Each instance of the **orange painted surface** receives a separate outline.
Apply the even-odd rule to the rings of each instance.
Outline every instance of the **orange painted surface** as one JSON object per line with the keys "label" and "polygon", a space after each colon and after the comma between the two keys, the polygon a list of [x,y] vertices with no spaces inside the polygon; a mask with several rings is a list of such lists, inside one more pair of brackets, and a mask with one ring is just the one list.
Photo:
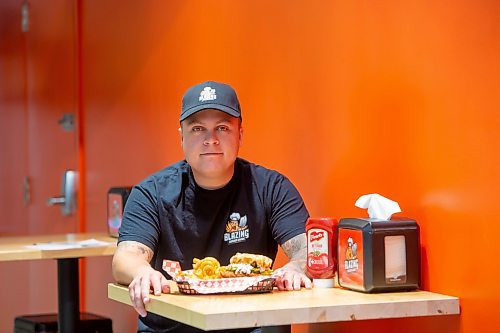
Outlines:
{"label": "orange painted surface", "polygon": [[[29,229],[28,220],[28,213],[25,207],[23,185],[23,179],[28,174],[27,151],[28,140],[27,131],[26,86],[25,74],[26,70],[25,47],[25,39],[20,29],[13,29],[20,23],[14,12],[19,7],[12,1],[0,2],[0,35],[2,39],[0,47],[0,183],[3,189],[12,189],[0,191],[0,210],[3,220],[0,224],[0,236],[26,233]],[[8,223],[17,219],[21,220],[17,223]],[[19,200],[11,200],[15,197]]]}
{"label": "orange painted surface", "polygon": [[[0,8],[0,20],[3,44],[0,58],[1,96],[0,102],[2,142],[0,146],[1,163],[0,176],[9,180],[2,183],[2,218],[0,230],[19,235],[77,232],[77,217],[62,217],[59,206],[47,207],[47,198],[61,195],[61,178],[65,169],[77,169],[77,149],[74,132],[65,132],[58,122],[65,113],[75,113],[75,99],[74,14],[73,3],[67,0],[56,0],[29,3],[29,22],[27,31],[21,32],[21,1],[2,1]],[[15,315],[57,312],[57,266],[54,260],[0,264],[0,284],[5,286],[4,297],[10,300],[0,311],[0,332],[11,332]],[[30,203],[23,204],[23,176],[28,176],[30,180]],[[20,288],[9,288],[11,280],[17,280]]]}
{"label": "orange painted surface", "polygon": [[[134,184],[149,174],[183,157],[176,127],[182,94],[189,85],[209,79],[231,83],[238,91],[243,110],[244,138],[240,156],[283,172],[298,186],[312,215],[338,217],[365,216],[365,212],[353,206],[361,194],[377,192],[399,202],[404,214],[417,220],[421,228],[423,289],[460,297],[462,314],[458,316],[366,321],[294,326],[295,332],[364,332],[477,332],[500,332],[500,321],[494,314],[500,295],[494,279],[500,272],[494,255],[500,251],[495,231],[499,211],[495,202],[500,176],[497,166],[498,158],[500,94],[500,33],[497,21],[500,4],[496,1],[470,1],[405,3],[396,1],[358,2],[324,1],[307,2],[167,1],[81,1],[81,13],[83,145],[85,157],[85,229],[89,231],[106,230],[106,193],[109,187]],[[136,317],[130,309],[96,296],[106,294],[105,283],[112,279],[109,272],[110,258],[87,262],[87,309],[113,318],[116,331],[131,331]]]}
{"label": "orange painted surface", "polygon": [[[26,160],[27,143],[28,139],[26,133],[27,123],[25,65],[25,41],[20,29],[16,30],[12,27],[18,27],[18,20],[14,12],[18,7],[13,1],[0,1],[0,37],[2,41],[0,45],[0,217],[0,237],[27,233],[29,228],[28,215],[23,198],[23,179],[27,174],[28,164]],[[11,262],[13,263],[0,263],[0,283],[4,297],[10,300],[0,304],[0,332],[12,332],[14,316],[20,313],[16,311],[22,308],[22,302],[13,298],[15,294],[15,289],[22,289],[16,286],[22,286],[26,290],[30,283],[30,267],[25,263]],[[24,293],[28,298],[29,303],[29,293]]]}

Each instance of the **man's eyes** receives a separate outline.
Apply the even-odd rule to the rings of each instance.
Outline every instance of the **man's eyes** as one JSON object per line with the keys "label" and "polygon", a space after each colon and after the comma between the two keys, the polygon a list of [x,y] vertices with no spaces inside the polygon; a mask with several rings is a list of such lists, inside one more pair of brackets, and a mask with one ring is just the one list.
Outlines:
{"label": "man's eyes", "polygon": [[[205,128],[200,126],[195,126],[191,128],[191,131],[195,132],[199,132],[205,130]],[[228,131],[229,129],[229,127],[227,126],[219,126],[215,129],[218,131]]]}

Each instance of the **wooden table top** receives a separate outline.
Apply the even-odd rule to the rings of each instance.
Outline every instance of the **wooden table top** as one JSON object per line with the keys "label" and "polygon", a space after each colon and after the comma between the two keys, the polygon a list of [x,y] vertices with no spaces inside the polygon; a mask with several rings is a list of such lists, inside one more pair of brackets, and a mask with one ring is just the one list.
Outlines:
{"label": "wooden table top", "polygon": [[[390,293],[368,294],[338,288],[320,289],[316,288],[297,291],[279,291],[275,289],[272,293],[236,295],[227,294],[223,295],[201,295],[163,294],[159,296],[151,295],[151,301],[147,306],[148,311],[173,319],[204,330],[226,329],[248,327],[271,326],[305,323],[314,323],[371,319],[412,317],[419,316],[450,315],[460,313],[458,298],[425,291],[397,292]],[[119,302],[131,305],[127,287],[111,283],[108,286],[108,297]]]}
{"label": "wooden table top", "polygon": [[[0,261],[28,260],[41,259],[53,259],[70,258],[113,255],[116,249],[116,243],[117,239],[111,237],[106,233],[79,233],[75,234],[40,235],[13,237],[0,237]],[[26,246],[40,243],[57,242],[75,242],[92,239],[108,243],[107,245],[99,246],[92,246],[68,249],[48,250],[29,248]]]}

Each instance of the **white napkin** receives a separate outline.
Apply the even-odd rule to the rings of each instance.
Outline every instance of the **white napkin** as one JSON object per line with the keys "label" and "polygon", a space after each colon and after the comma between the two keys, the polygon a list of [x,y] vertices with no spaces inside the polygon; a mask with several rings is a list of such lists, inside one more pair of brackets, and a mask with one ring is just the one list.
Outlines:
{"label": "white napkin", "polygon": [[106,246],[110,244],[110,243],[93,239],[89,239],[80,241],[58,242],[35,243],[31,245],[25,246],[28,248],[42,250],[61,250],[78,248],[89,247],[93,247]]}
{"label": "white napkin", "polygon": [[385,256],[385,278],[391,281],[394,281],[394,279],[402,279],[406,277],[406,251],[405,236],[401,235],[397,235],[393,236],[384,236]]}
{"label": "white napkin", "polygon": [[368,194],[362,196],[356,201],[355,206],[361,208],[368,209],[368,214],[370,218],[373,218],[385,220],[389,220],[394,213],[402,212],[397,202],[393,201],[382,196],[378,194]]}

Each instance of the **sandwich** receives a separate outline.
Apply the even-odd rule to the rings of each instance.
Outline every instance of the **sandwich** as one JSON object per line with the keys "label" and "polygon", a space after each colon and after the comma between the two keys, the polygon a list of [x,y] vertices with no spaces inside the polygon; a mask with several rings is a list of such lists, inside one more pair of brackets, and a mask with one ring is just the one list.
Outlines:
{"label": "sandwich", "polygon": [[267,256],[247,253],[237,253],[230,258],[230,264],[226,266],[221,266],[219,270],[222,277],[226,278],[239,277],[251,276],[266,275],[270,275],[274,272],[271,268],[273,260]]}

